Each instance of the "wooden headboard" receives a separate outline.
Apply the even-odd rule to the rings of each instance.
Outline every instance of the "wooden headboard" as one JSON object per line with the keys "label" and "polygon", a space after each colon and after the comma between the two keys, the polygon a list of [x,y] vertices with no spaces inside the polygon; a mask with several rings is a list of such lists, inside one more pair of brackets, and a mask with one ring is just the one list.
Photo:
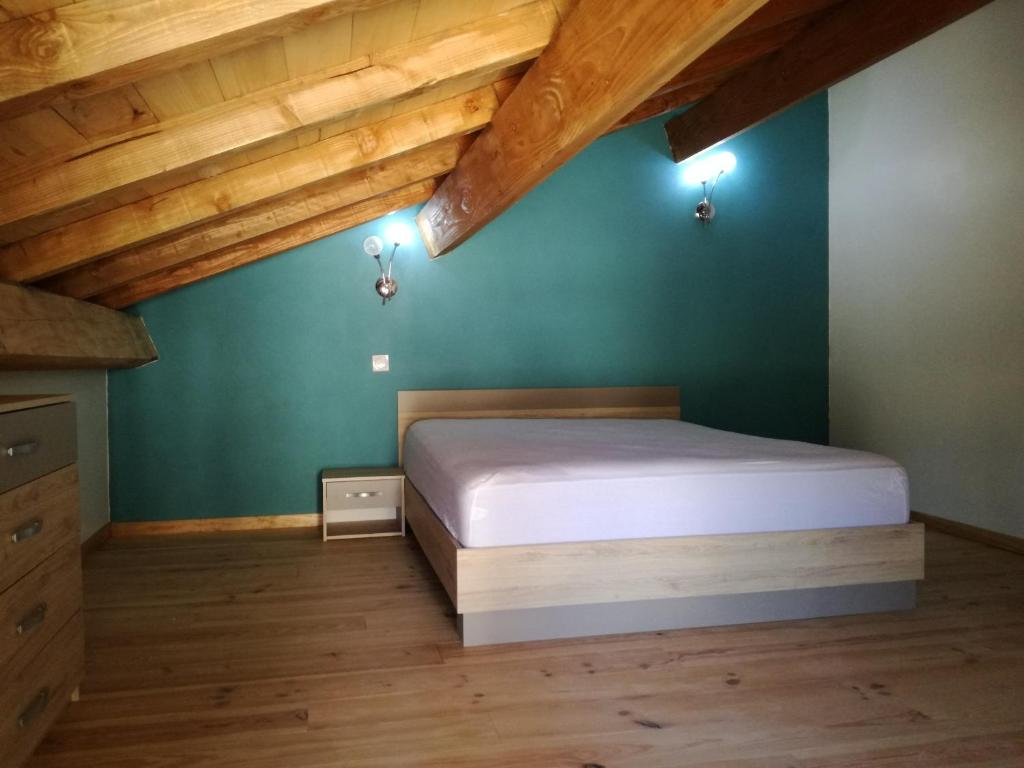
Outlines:
{"label": "wooden headboard", "polygon": [[398,438],[399,460],[401,464],[406,431],[414,422],[425,419],[514,418],[600,418],[679,419],[680,412],[678,387],[612,387],[606,388],[565,388],[398,391]]}

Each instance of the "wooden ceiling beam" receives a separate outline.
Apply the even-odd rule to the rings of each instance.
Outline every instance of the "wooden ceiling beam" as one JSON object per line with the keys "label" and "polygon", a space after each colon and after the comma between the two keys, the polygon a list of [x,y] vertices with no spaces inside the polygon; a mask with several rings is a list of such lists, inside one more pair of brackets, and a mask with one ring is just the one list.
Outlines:
{"label": "wooden ceiling beam", "polygon": [[98,296],[93,300],[107,307],[124,308],[173,290],[274,255],[281,252],[337,233],[384,216],[394,211],[424,202],[434,193],[437,184],[432,180],[426,180],[313,218],[230,246],[207,256],[142,279]]}
{"label": "wooden ceiling beam", "polygon": [[613,127],[615,123],[764,4],[765,0],[693,0],[684,4],[652,0],[635,0],[624,4],[609,0],[578,0],[558,32],[495,115],[491,125],[478,138],[416,219],[429,252],[434,258],[453,249],[518,200],[589,143]]}
{"label": "wooden ceiling beam", "polygon": [[0,278],[16,282],[34,282],[108,255],[202,223],[333,177],[413,150],[424,144],[482,129],[499,107],[493,86],[487,86],[450,99],[284,153],[82,220],[0,249]]}
{"label": "wooden ceiling beam", "polygon": [[617,122],[609,132],[617,131],[637,124],[694,103],[707,96],[725,79],[720,77],[694,83],[662,93],[657,94],[645,100]]}
{"label": "wooden ceiling beam", "polygon": [[391,0],[288,0],[284,2],[252,2],[248,0],[207,0],[200,4],[192,0],[82,0],[0,25],[0,120],[12,117],[61,99],[73,100],[105,91],[276,35],[286,34],[332,17],[380,5]]}
{"label": "wooden ceiling beam", "polygon": [[835,5],[844,0],[770,0],[728,35],[723,39],[723,43],[787,23],[798,18],[806,18]]}
{"label": "wooden ceiling beam", "polygon": [[61,274],[38,285],[48,291],[81,299],[85,299],[204,256],[226,247],[394,190],[421,181],[445,175],[452,170],[471,140],[467,135],[443,140],[406,154],[330,179],[326,182],[301,189],[297,192],[187,230],[175,236],[155,241]]}
{"label": "wooden ceiling beam", "polygon": [[219,156],[244,150],[375,107],[391,104],[451,81],[504,71],[535,58],[551,38],[559,20],[551,0],[538,1],[376,54],[368,65],[339,76],[324,75],[291,83],[291,90],[280,86],[206,110],[195,118],[139,134],[131,140],[119,142],[38,171],[34,176],[0,188],[0,227],[52,213],[145,180],[198,166]]}
{"label": "wooden ceiling beam", "polygon": [[738,134],[792,105],[871,65],[986,4],[988,0],[846,0],[809,26],[778,51],[737,74],[691,109],[669,121],[666,130],[674,160],[680,162]]}
{"label": "wooden ceiling beam", "polygon": [[157,360],[157,352],[142,319],[91,304],[22,286],[0,283],[0,369],[131,368]]}
{"label": "wooden ceiling beam", "polygon": [[672,91],[714,78],[721,81],[723,76],[778,50],[803,30],[814,17],[806,16],[788,20],[775,26],[764,28],[743,36],[731,37],[714,46],[677,74],[656,92],[655,96],[664,95]]}

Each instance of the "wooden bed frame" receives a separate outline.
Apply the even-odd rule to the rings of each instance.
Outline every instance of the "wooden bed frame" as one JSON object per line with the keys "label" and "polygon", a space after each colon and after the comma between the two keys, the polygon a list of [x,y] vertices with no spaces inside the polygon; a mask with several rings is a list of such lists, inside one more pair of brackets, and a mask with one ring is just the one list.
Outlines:
{"label": "wooden bed frame", "polygon": [[[465,645],[795,618],[913,608],[915,580],[924,578],[924,527],[918,523],[787,532],[693,536],[477,548],[464,548],[453,538],[412,483],[406,480],[406,519],[457,611]],[[400,457],[407,428],[418,420],[436,418],[680,418],[678,389],[666,387],[621,388],[404,391],[398,393],[398,436]]]}

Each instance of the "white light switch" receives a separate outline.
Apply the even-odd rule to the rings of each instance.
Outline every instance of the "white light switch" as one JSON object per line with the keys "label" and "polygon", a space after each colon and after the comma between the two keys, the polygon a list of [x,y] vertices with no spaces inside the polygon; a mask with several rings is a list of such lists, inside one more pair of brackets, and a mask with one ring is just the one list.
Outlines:
{"label": "white light switch", "polygon": [[372,355],[372,372],[377,373],[388,372],[390,368],[389,361],[389,355],[385,354],[380,354],[378,355]]}

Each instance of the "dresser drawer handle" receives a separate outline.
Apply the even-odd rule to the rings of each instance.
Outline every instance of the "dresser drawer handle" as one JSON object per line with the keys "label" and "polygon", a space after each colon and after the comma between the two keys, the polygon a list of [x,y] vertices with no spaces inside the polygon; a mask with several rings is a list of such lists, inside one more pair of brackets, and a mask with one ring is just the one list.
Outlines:
{"label": "dresser drawer handle", "polygon": [[23,455],[27,455],[35,453],[38,448],[38,443],[34,441],[30,441],[10,446],[5,449],[5,454],[9,457],[13,457]]}
{"label": "dresser drawer handle", "polygon": [[45,687],[40,689],[32,701],[20,714],[17,721],[19,728],[25,728],[43,712],[45,711],[50,699],[50,689]]}
{"label": "dresser drawer handle", "polygon": [[358,492],[352,492],[346,493],[346,498],[359,498],[361,499],[374,497],[382,495],[382,491],[360,491]]}
{"label": "dresser drawer handle", "polygon": [[47,602],[40,602],[22,617],[16,627],[16,632],[19,636],[27,633],[42,623],[45,619],[48,609]]}
{"label": "dresser drawer handle", "polygon": [[12,542],[16,544],[30,539],[40,533],[43,529],[43,521],[37,518],[29,523],[13,531],[10,536]]}

